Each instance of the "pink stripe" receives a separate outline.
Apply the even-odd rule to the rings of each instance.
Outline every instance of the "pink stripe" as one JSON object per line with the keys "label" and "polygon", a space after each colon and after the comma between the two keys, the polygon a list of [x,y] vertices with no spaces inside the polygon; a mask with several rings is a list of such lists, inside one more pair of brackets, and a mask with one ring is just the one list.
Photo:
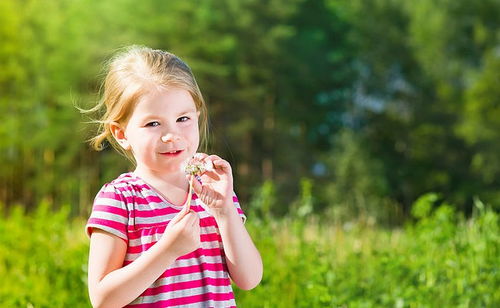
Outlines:
{"label": "pink stripe", "polygon": [[127,203],[133,203],[143,205],[147,205],[152,202],[157,203],[164,203],[164,202],[160,197],[156,196],[149,196],[145,198],[144,197],[132,196],[129,196],[125,197]]}
{"label": "pink stripe", "polygon": [[[163,226],[166,222],[158,222],[154,223],[148,223],[140,224],[130,225],[128,229],[131,232],[135,231],[139,231],[139,229],[143,229],[154,228],[159,226]],[[200,220],[200,225],[201,227],[205,227],[216,226],[217,225],[214,217],[210,216],[211,217],[205,217],[201,219]]]}
{"label": "pink stripe", "polygon": [[156,222],[158,223],[140,224],[130,225],[128,230],[130,231],[128,232],[138,232],[142,231],[142,229],[156,228],[159,227],[166,226],[165,222],[159,222],[161,223]]}
{"label": "pink stripe", "polygon": [[192,252],[178,258],[178,260],[186,259],[197,258],[201,255],[208,256],[221,256],[222,254],[221,255],[222,250],[218,248],[209,249],[199,248],[198,249]]}
{"label": "pink stripe", "polygon": [[200,220],[200,226],[202,227],[206,227],[217,226],[217,224],[215,218],[211,216],[207,216],[209,217],[205,217],[201,219]]}
{"label": "pink stripe", "polygon": [[152,307],[154,304],[154,307],[164,307],[180,305],[186,305],[196,303],[202,303],[210,300],[219,301],[226,301],[234,299],[234,296],[232,292],[228,293],[214,293],[211,292],[202,294],[190,296],[179,298],[164,300],[149,304],[144,304],[130,305],[126,307],[135,307],[139,308]]}
{"label": "pink stripe", "polygon": [[172,268],[164,272],[161,276],[164,277],[183,275],[202,272],[203,271],[222,271],[225,269],[222,263],[200,263],[202,264],[189,266]]}
{"label": "pink stripe", "polygon": [[101,191],[96,198],[96,201],[103,201],[99,199],[108,199],[117,201],[122,202],[126,199],[125,198],[123,195],[120,195],[113,191],[114,192]]}
{"label": "pink stripe", "polygon": [[[133,246],[129,246],[127,252],[130,253],[140,253],[147,250],[153,246],[157,242],[155,241],[156,242],[144,243],[140,244],[142,245]],[[208,243],[216,241],[218,242],[222,242],[222,239],[220,235],[216,233],[213,233],[209,234],[201,234],[200,237],[200,241],[203,243]],[[129,233],[129,240],[134,240],[147,235],[147,236],[157,234],[162,234],[164,230],[156,230],[159,232],[153,232],[150,234],[141,234],[132,236],[133,233]],[[200,252],[205,252],[208,250],[204,250],[202,248]],[[210,252],[211,254],[209,255],[213,255],[214,252]]]}
{"label": "pink stripe", "polygon": [[135,217],[142,218],[149,218],[153,217],[169,215],[173,214],[177,214],[180,210],[178,210],[169,206],[168,207],[142,210],[134,209]]}
{"label": "pink stripe", "polygon": [[220,235],[216,233],[212,233],[208,234],[201,234],[200,237],[201,242],[210,242],[215,241],[222,242],[222,239]]}
{"label": "pink stripe", "polygon": [[[238,203],[239,203],[239,201],[236,195],[235,196],[234,194],[232,198],[233,202]],[[195,200],[199,199],[199,198],[196,193],[193,193],[193,200]]]}
{"label": "pink stripe", "polygon": [[124,186],[115,186],[115,189],[122,192],[135,191],[140,192],[138,191],[147,190],[151,190],[151,188],[149,185],[145,184],[140,184],[132,183],[128,181],[123,181],[125,182],[119,182],[115,184],[117,184],[126,185]]}
{"label": "pink stripe", "polygon": [[[153,236],[157,234],[163,234],[165,228],[160,228],[156,229],[145,229],[150,230],[155,232],[146,232],[138,234],[134,234],[140,232],[128,233],[129,240],[133,240],[141,238],[145,236]],[[200,234],[200,241],[203,243],[214,242],[212,241],[222,242],[222,239],[220,235],[216,233],[212,233],[208,234]],[[139,253],[143,251],[147,250],[156,243],[156,241],[148,243],[142,243],[141,245],[133,246],[129,246],[128,253]],[[146,249],[141,249],[144,247]],[[165,227],[167,226],[162,226]]]}
{"label": "pink stripe", "polygon": [[209,285],[216,286],[228,286],[232,284],[228,278],[211,278],[207,277],[202,279],[175,283],[164,285],[154,288],[147,289],[141,296],[152,296],[157,295],[163,293],[188,289],[197,288]]}
{"label": "pink stripe", "polygon": [[[161,277],[167,277],[170,275],[183,275],[195,273],[200,273],[204,271],[221,271],[224,269],[226,269],[222,263],[200,263],[203,265],[197,264],[192,266],[186,267],[173,268],[168,270],[163,273]],[[123,266],[125,266],[134,262],[134,260],[126,260],[123,262]]]}
{"label": "pink stripe", "polygon": [[[143,205],[147,205],[150,202],[162,203],[163,201],[160,197],[156,196],[140,197],[135,195],[131,196],[127,196],[119,194],[118,195],[115,191],[111,192],[103,191],[97,196],[100,198],[106,198],[119,201],[124,201],[128,203],[134,203]],[[125,189],[120,190],[123,192]]]}
{"label": "pink stripe", "polygon": [[125,224],[120,223],[118,222],[109,220],[97,218],[90,218],[88,222],[88,225],[106,226],[121,232],[125,234],[126,236],[126,231],[125,233],[126,228]]}
{"label": "pink stripe", "polygon": [[142,239],[142,237],[147,236],[154,236],[158,235],[162,236],[164,232],[167,225],[165,224],[163,225],[159,225],[154,228],[145,229],[137,230],[131,230],[129,229],[128,235],[129,239],[133,240],[140,239],[144,244],[145,239]]}
{"label": "pink stripe", "polygon": [[98,211],[103,212],[114,214],[128,218],[128,214],[127,210],[113,206],[99,204],[95,204],[93,208],[94,211]]}
{"label": "pink stripe", "polygon": [[[198,248],[192,252],[178,258],[179,260],[186,259],[196,258],[200,256],[200,255],[209,256],[220,256],[222,251],[218,248],[206,249],[202,248]],[[156,242],[152,242],[150,243],[145,243],[141,245],[135,246],[129,246],[128,248],[127,253],[132,254],[142,253],[142,252],[146,251],[153,246]]]}

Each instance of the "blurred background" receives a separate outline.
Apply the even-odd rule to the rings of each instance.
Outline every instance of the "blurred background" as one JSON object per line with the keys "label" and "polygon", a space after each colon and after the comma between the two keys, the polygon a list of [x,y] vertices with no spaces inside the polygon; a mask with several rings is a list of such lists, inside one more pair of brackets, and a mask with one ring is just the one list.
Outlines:
{"label": "blurred background", "polygon": [[0,0],[0,218],[0,276],[0,303],[7,307],[88,306],[85,276],[88,243],[82,228],[90,212],[93,198],[102,184],[131,169],[127,161],[110,149],[94,153],[86,142],[96,130],[75,107],[89,108],[98,102],[104,62],[123,46],[138,44],[174,52],[191,66],[209,106],[211,136],[209,151],[228,159],[234,168],[235,189],[249,218],[247,225],[263,254],[266,272],[262,285],[252,292],[237,292],[237,301],[243,307],[402,307],[431,306],[492,307],[500,303],[499,251],[498,212],[500,204],[500,4],[498,0],[418,0],[229,0],[225,1],[95,0]]}

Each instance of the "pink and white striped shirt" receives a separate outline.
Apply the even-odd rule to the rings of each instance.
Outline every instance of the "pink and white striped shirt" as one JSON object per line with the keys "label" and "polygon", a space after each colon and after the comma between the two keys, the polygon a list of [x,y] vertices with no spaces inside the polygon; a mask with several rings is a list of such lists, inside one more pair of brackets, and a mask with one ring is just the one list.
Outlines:
{"label": "pink and white striped shirt", "polygon": [[[222,241],[216,221],[204,208],[207,208],[193,192],[191,200],[191,209],[198,213],[200,218],[201,236],[201,246],[196,250],[179,258],[165,270],[163,274],[134,301],[126,307],[236,307],[234,296],[226,264]],[[128,247],[123,266],[131,263],[160,239],[171,219],[181,210],[182,206],[177,206],[164,199],[161,195],[145,182],[133,173],[126,173],[109,183],[104,185],[96,197],[91,215],[86,226],[87,233],[90,237],[93,228],[101,229],[117,236],[124,240]],[[247,219],[239,206],[238,198],[233,195],[234,204],[243,220]]]}

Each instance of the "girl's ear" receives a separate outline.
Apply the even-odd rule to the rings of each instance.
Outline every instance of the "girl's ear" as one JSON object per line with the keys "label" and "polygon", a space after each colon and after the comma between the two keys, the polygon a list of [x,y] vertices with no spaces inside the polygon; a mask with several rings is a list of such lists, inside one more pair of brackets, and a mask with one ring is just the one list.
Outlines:
{"label": "girl's ear", "polygon": [[132,148],[131,147],[127,139],[125,134],[125,130],[120,124],[116,122],[112,122],[110,125],[110,129],[113,136],[120,146],[125,150],[129,150]]}

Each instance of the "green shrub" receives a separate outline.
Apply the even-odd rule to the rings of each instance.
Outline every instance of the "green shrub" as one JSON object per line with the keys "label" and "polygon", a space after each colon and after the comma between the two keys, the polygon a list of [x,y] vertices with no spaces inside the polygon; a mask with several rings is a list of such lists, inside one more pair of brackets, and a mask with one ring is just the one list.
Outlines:
{"label": "green shrub", "polygon": [[83,230],[83,221],[69,219],[69,207],[63,207],[57,211],[50,211],[48,205],[43,203],[32,213],[26,214],[20,206],[13,207],[5,217],[0,217],[0,278],[0,301],[2,307],[90,307],[86,291],[86,269],[88,245]]}
{"label": "green shrub", "polygon": [[473,217],[468,220],[458,214],[447,204],[437,204],[439,197],[430,193],[415,203],[414,215],[417,220],[401,229],[386,230],[361,224],[335,226],[324,223],[313,217],[307,220],[299,218],[276,220],[269,224],[254,226],[250,217],[248,226],[264,259],[264,277],[260,286],[250,292],[236,290],[238,303],[244,307],[500,307],[500,297],[497,289],[500,284],[499,257],[500,237],[498,227],[498,213],[479,205]]}
{"label": "green shrub", "polygon": [[[438,198],[427,196],[415,204],[415,220],[400,229],[386,229],[363,223],[356,224],[330,225],[312,214],[306,217],[302,215],[277,219],[267,214],[262,218],[250,215],[246,225],[262,255],[264,264],[264,276],[260,285],[252,291],[244,291],[234,288],[239,307],[491,307],[500,307],[498,287],[500,283],[499,258],[500,237],[498,228],[499,218],[497,213],[476,200],[475,213],[468,220],[444,203],[439,203]],[[7,214],[0,217],[0,302],[2,307],[89,307],[86,282],[86,269],[88,250],[88,240],[84,234],[84,219],[70,219],[68,206],[52,212],[46,204],[42,204],[32,213],[25,213],[21,207],[12,207]]]}

